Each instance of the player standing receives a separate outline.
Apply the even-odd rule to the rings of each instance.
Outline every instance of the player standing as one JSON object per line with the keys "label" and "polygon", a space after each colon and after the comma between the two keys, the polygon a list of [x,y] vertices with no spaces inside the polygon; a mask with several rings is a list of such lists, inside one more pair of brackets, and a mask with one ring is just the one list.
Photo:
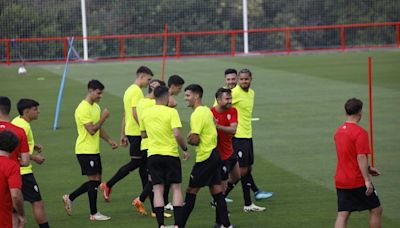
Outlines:
{"label": "player standing", "polygon": [[164,227],[164,199],[163,194],[165,185],[170,185],[173,193],[173,204],[174,210],[175,226],[182,227],[183,209],[183,201],[181,189],[182,176],[181,165],[178,150],[178,144],[182,148],[185,161],[188,157],[187,146],[180,132],[180,128],[182,127],[178,112],[174,109],[167,106],[169,99],[168,87],[160,86],[155,89],[154,93],[156,101],[155,105],[144,110],[140,118],[140,126],[142,133],[142,137],[149,139],[148,148],[148,167],[153,185],[154,197],[154,208],[159,227]]}
{"label": "player standing", "polygon": [[[19,115],[12,120],[12,123],[24,129],[26,136],[27,136],[30,153],[30,159],[40,165],[46,160],[41,154],[43,147],[39,144],[35,144],[34,138],[30,123],[34,120],[37,120],[40,112],[39,109],[39,104],[37,101],[30,99],[20,99],[17,104]],[[37,183],[32,169],[32,164],[26,167],[21,167],[20,171],[22,178],[22,190],[24,201],[27,201],[31,203],[35,219],[40,228],[44,228],[49,227],[48,220],[44,208],[44,203],[42,199],[39,187]],[[33,154],[34,151],[38,152],[38,154]]]}
{"label": "player standing", "polygon": [[361,100],[354,98],[347,100],[345,105],[345,109],[348,120],[337,129],[334,138],[336,147],[337,159],[337,165],[336,169],[335,182],[337,193],[338,210],[335,228],[345,228],[351,212],[358,211],[369,210],[370,214],[369,219],[369,227],[374,228],[381,227],[382,209],[379,199],[376,194],[370,175],[375,176],[380,174],[378,170],[373,167],[368,167],[368,155],[370,151],[367,131],[360,126],[358,124],[362,116],[362,110],[363,104]]}
{"label": "player standing", "polygon": [[71,215],[72,211],[72,202],[81,195],[87,192],[89,197],[90,213],[89,219],[93,221],[96,220],[102,221],[111,219],[111,217],[101,214],[97,209],[97,189],[101,182],[102,166],[99,147],[100,145],[100,138],[107,142],[115,150],[118,146],[108,135],[102,126],[109,116],[109,112],[106,107],[102,112],[98,103],[103,95],[104,86],[99,80],[91,80],[88,84],[88,92],[86,97],[78,106],[75,111],[75,119],[77,127],[78,136],[76,141],[75,152],[78,161],[81,167],[82,175],[86,175],[88,177],[88,181],[84,183],[74,191],[68,195],[63,196],[64,207],[68,215]]}
{"label": "player standing", "polygon": [[193,109],[190,119],[190,128],[191,130],[188,136],[188,143],[196,146],[196,162],[193,167],[191,173],[188,187],[186,193],[184,210],[185,212],[185,216],[183,226],[185,225],[194,207],[197,194],[201,187],[208,186],[215,202],[217,203],[216,210],[216,222],[224,227],[231,227],[228,215],[227,207],[223,193],[223,188],[221,184],[221,159],[216,147],[217,147],[217,132],[212,113],[208,107],[202,105],[202,100],[203,90],[201,86],[196,84],[191,84],[185,88],[185,100],[188,106]]}
{"label": "player standing", "polygon": [[141,89],[148,86],[149,82],[153,76],[153,72],[146,66],[142,66],[137,69],[135,82],[129,87],[125,91],[123,99],[124,107],[124,116],[122,121],[120,145],[127,146],[129,140],[130,147],[129,151],[130,157],[130,161],[121,167],[119,169],[109,181],[102,183],[100,187],[103,191],[103,195],[106,202],[110,202],[110,194],[113,186],[125,177],[131,172],[137,168],[139,168],[139,172],[143,187],[147,181],[147,168],[142,165],[143,156],[140,148],[141,144],[141,138],[139,126],[139,121],[137,113],[137,106],[140,100],[144,98],[144,95]]}

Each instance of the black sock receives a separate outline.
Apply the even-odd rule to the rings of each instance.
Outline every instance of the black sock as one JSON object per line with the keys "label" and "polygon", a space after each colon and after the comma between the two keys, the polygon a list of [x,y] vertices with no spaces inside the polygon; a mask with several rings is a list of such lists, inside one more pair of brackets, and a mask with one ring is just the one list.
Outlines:
{"label": "black sock", "polygon": [[240,180],[238,180],[234,183],[228,182],[227,186],[227,190],[225,192],[225,197],[227,197],[230,192],[231,192],[238,182]]}
{"label": "black sock", "polygon": [[74,201],[76,198],[85,193],[88,191],[88,187],[89,181],[88,181],[84,183],[73,192],[69,195],[69,199],[72,201]]}
{"label": "black sock", "polygon": [[243,195],[245,206],[250,206],[252,204],[250,194],[250,187],[248,181],[248,175],[246,175],[242,177],[241,180]]}
{"label": "black sock", "polygon": [[39,228],[49,228],[50,227],[48,223],[48,222],[40,224],[39,223]]}
{"label": "black sock", "polygon": [[216,220],[217,224],[222,224],[226,227],[228,227],[231,225],[229,219],[228,215],[228,211],[225,199],[223,194],[221,193],[219,193],[212,196],[217,204],[216,209]]}
{"label": "black sock", "polygon": [[144,189],[148,182],[148,176],[147,165],[142,159],[139,167],[139,173],[141,180],[143,190]]}
{"label": "black sock", "polygon": [[253,178],[251,171],[250,169],[248,173],[247,172],[248,180],[248,181],[250,185],[251,189],[254,193],[259,191],[259,189],[256,185]]}
{"label": "black sock", "polygon": [[151,205],[151,207],[153,212],[155,213],[154,204],[154,193],[152,190],[149,196]]}
{"label": "black sock", "polygon": [[97,194],[98,186],[100,185],[100,181],[89,181],[88,192],[89,201],[90,207],[90,211],[91,215],[93,215],[97,213]]}
{"label": "black sock", "polygon": [[164,188],[164,194],[163,192],[164,201],[164,205],[167,205],[169,202],[168,198],[170,189],[170,185],[168,184],[166,184]]}
{"label": "black sock", "polygon": [[183,212],[184,214],[183,206],[174,206],[174,212],[175,226],[176,224],[179,228],[183,227],[183,215],[184,217]]}
{"label": "black sock", "polygon": [[164,207],[156,207],[154,208],[156,215],[156,217],[159,227],[162,225],[164,225]]}
{"label": "black sock", "polygon": [[126,176],[132,171],[138,167],[139,167],[140,163],[140,160],[138,159],[131,159],[131,161],[121,167],[120,168],[111,179],[107,182],[107,186],[110,188],[112,188],[115,184]]}
{"label": "black sock", "polygon": [[146,198],[149,196],[152,191],[152,189],[153,187],[151,182],[149,181],[148,181],[139,197],[139,198],[141,202],[145,202]]}
{"label": "black sock", "polygon": [[195,205],[196,198],[196,194],[188,193],[186,193],[185,200],[185,204],[183,208],[184,208],[184,215],[182,224],[184,228],[190,215]]}

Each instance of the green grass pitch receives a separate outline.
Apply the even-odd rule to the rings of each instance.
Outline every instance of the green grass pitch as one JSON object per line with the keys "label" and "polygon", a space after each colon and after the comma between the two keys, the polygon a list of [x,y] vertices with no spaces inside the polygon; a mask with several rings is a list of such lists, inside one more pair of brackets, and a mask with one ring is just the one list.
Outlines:
{"label": "green grass pitch", "polygon": [[[253,72],[253,87],[256,93],[254,116],[261,119],[253,123],[256,160],[254,167],[255,181],[261,189],[275,192],[274,197],[255,203],[268,208],[264,213],[244,213],[240,185],[232,193],[233,203],[228,204],[231,214],[231,222],[239,227],[333,227],[336,215],[336,196],[333,179],[336,160],[333,138],[334,130],[345,120],[343,105],[349,97],[358,97],[364,101],[364,117],[360,124],[368,129],[368,107],[367,56],[373,56],[374,129],[376,166],[381,170],[382,176],[373,179],[384,208],[383,225],[387,227],[400,227],[400,164],[400,136],[399,132],[400,120],[400,52],[395,50],[366,52],[318,53],[302,55],[180,59],[167,61],[166,70],[167,75],[176,74],[183,76],[187,83],[200,83],[205,90],[204,101],[208,106],[212,104],[214,91],[223,84],[223,72],[225,68],[250,68]],[[76,107],[86,94],[87,80],[98,79],[105,84],[105,93],[99,106],[110,108],[111,114],[104,127],[113,138],[118,140],[122,108],[122,94],[135,77],[135,71],[139,65],[148,65],[160,79],[161,61],[126,61],[89,64],[71,64],[65,88],[58,130],[52,131],[55,108],[60,80],[64,65],[27,65],[28,74],[24,76],[17,75],[17,66],[0,66],[0,95],[9,96],[14,104],[20,98],[27,97],[40,101],[40,119],[32,123],[36,141],[44,145],[46,161],[42,166],[34,165],[34,172],[40,186],[50,224],[54,227],[156,227],[156,221],[150,217],[139,215],[130,204],[142,189],[136,170],[114,187],[110,203],[106,204],[98,193],[98,210],[113,218],[107,222],[92,222],[88,220],[89,212],[87,195],[83,195],[73,203],[73,217],[66,216],[60,196],[73,190],[87,179],[80,175],[80,169],[74,154],[76,132],[73,114]],[[209,207],[210,196],[206,188],[199,193],[195,208],[188,223],[188,227],[213,227],[215,211]],[[113,151],[102,142],[103,180],[109,179],[119,167],[129,160],[127,149],[123,148]],[[186,107],[181,93],[177,98],[184,134],[188,133],[188,123],[191,109]],[[367,227],[368,212],[352,213],[348,227]],[[193,152],[191,159],[183,162],[183,190],[185,189],[194,158]],[[27,227],[37,227],[32,216],[30,205],[26,203]],[[16,109],[14,105],[11,114],[16,116]],[[173,219],[166,219],[166,224],[172,224]],[[146,203],[148,212],[151,207]]]}

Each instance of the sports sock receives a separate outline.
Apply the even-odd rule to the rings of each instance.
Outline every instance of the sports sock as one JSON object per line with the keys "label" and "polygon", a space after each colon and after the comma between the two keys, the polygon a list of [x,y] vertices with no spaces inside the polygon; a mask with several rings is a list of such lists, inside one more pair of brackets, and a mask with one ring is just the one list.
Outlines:
{"label": "sports sock", "polygon": [[185,227],[187,221],[195,205],[196,198],[196,194],[188,193],[186,193],[185,200],[185,204],[183,208],[184,212],[183,223],[182,221],[183,226],[181,227]]}
{"label": "sports sock", "polygon": [[168,198],[170,189],[170,185],[168,184],[166,184],[164,188],[164,194],[163,192],[164,201],[164,205],[167,205],[169,202]]}
{"label": "sports sock", "polygon": [[145,202],[146,198],[149,196],[152,191],[152,187],[153,187],[151,182],[149,181],[148,181],[139,197],[139,198],[141,202]]}
{"label": "sports sock", "polygon": [[225,192],[225,197],[229,196],[228,195],[233,189],[239,181],[238,179],[235,183],[228,182],[227,190]]}
{"label": "sports sock", "polygon": [[222,224],[226,227],[228,227],[231,225],[229,220],[227,207],[225,199],[223,194],[221,193],[217,193],[219,194],[214,194],[213,197],[216,203],[217,203],[216,210],[216,223],[218,224]]}
{"label": "sports sock", "polygon": [[145,163],[143,160],[142,158],[141,163],[139,167],[139,173],[141,180],[143,190],[146,186],[148,182],[148,174],[146,161]]}
{"label": "sports sock", "polygon": [[257,187],[253,178],[251,170],[249,170],[248,174],[247,172],[248,177],[248,181],[250,185],[252,191],[255,193],[259,191],[259,188]]}
{"label": "sports sock", "polygon": [[89,201],[90,207],[90,211],[91,215],[93,215],[97,213],[97,196],[98,186],[100,185],[100,181],[89,181],[88,192]]}
{"label": "sports sock", "polygon": [[50,227],[48,223],[48,222],[40,224],[39,223],[39,228],[49,228]]}
{"label": "sports sock", "polygon": [[250,194],[250,187],[248,183],[248,175],[246,175],[242,177],[241,180],[243,195],[245,206],[250,206],[252,204]]}
{"label": "sports sock", "polygon": [[89,181],[88,181],[84,183],[69,195],[69,199],[72,201],[73,201],[78,197],[88,191],[88,187]]}
{"label": "sports sock", "polygon": [[179,227],[183,227],[183,223],[182,225],[183,219],[183,215],[184,217],[183,212],[184,214],[183,206],[174,206],[174,213],[175,225],[177,225]]}
{"label": "sports sock", "polygon": [[126,176],[132,171],[136,169],[136,168],[140,166],[140,159],[131,159],[131,161],[122,166],[112,178],[107,182],[107,186],[110,188],[112,188],[115,184]]}
{"label": "sports sock", "polygon": [[156,207],[154,208],[156,215],[156,217],[159,227],[162,225],[164,225],[164,207]]}

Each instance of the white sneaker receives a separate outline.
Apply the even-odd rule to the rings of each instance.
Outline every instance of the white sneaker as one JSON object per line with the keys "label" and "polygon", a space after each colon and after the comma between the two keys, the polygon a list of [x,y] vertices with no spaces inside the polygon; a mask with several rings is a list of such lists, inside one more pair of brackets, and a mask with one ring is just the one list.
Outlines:
{"label": "white sneaker", "polygon": [[167,210],[173,211],[174,210],[173,205],[169,202],[168,204],[164,206],[164,209]]}
{"label": "white sneaker", "polygon": [[244,212],[258,212],[265,211],[266,209],[265,207],[261,207],[254,204],[249,205],[251,206],[244,206],[243,208]]}
{"label": "white sneaker", "polygon": [[67,215],[71,216],[72,214],[72,202],[69,198],[69,196],[70,195],[66,194],[62,197],[64,204],[64,208],[67,214]]}
{"label": "white sneaker", "polygon": [[104,221],[109,220],[112,218],[108,216],[106,216],[104,215],[99,212],[95,213],[97,214],[91,215],[90,215],[89,219],[92,221]]}

